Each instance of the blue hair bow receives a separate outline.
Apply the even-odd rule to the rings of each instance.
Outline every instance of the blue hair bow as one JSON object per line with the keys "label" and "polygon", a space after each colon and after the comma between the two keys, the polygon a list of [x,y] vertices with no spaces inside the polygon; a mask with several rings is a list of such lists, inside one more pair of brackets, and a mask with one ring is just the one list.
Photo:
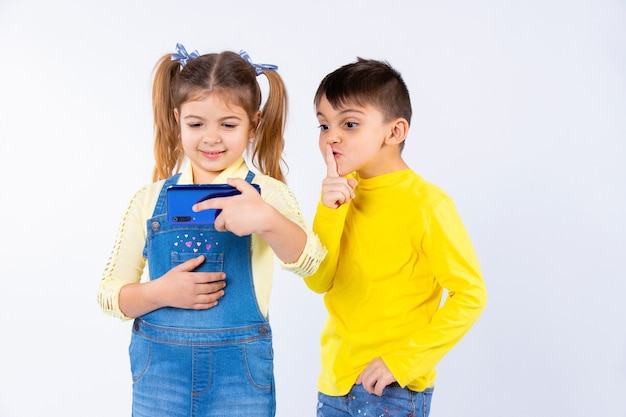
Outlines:
{"label": "blue hair bow", "polygon": [[188,53],[183,45],[177,42],[176,47],[176,52],[171,55],[171,60],[180,60],[180,65],[182,69],[189,60],[200,57],[197,49],[190,53]]}
{"label": "blue hair bow", "polygon": [[242,50],[240,50],[239,55],[251,65],[255,68],[255,71],[257,76],[262,74],[264,70],[269,70],[274,71],[278,70],[278,66],[271,64],[261,64],[253,63],[249,55],[246,51]]}

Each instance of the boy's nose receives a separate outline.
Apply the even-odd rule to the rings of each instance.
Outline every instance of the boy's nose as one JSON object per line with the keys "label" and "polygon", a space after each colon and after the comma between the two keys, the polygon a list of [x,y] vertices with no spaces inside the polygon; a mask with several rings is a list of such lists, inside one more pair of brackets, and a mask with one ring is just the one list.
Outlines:
{"label": "boy's nose", "polygon": [[330,144],[336,143],[340,143],[341,142],[341,138],[338,134],[332,133],[327,135],[327,142]]}

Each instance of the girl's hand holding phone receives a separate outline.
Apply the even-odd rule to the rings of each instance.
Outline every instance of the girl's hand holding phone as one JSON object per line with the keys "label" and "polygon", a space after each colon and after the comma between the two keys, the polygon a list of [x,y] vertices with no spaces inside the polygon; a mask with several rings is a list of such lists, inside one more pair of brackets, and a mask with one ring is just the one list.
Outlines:
{"label": "girl's hand holding phone", "polygon": [[239,178],[231,178],[226,181],[242,193],[235,196],[212,198],[193,205],[193,211],[196,212],[209,209],[217,209],[221,210],[220,214],[216,217],[214,224],[215,229],[219,231],[229,231],[239,236],[249,235],[253,233],[260,233],[267,222],[267,218],[271,215],[269,211],[274,209],[263,201],[258,191],[243,179]]}

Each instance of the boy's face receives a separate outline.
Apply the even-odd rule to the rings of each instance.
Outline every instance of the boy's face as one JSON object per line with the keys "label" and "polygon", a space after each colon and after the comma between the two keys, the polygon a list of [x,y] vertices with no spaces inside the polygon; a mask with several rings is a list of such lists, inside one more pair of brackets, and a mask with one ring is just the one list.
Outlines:
{"label": "boy's face", "polygon": [[333,108],[329,101],[323,95],[317,108],[317,117],[320,124],[319,146],[323,156],[326,152],[327,146],[331,146],[336,163],[338,175],[343,176],[355,171],[363,178],[369,178],[389,172],[389,164],[395,161],[396,156],[399,157],[399,150],[389,148],[385,142],[393,128],[393,122],[386,122],[382,113],[376,107],[369,105],[362,106],[353,103],[349,103],[340,108]]}

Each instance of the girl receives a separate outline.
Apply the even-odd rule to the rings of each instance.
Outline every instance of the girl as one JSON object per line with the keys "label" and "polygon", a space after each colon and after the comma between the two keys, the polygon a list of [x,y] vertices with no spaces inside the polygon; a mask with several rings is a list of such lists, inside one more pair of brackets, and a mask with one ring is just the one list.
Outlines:
{"label": "girl", "polygon": [[[104,312],[122,319],[135,318],[129,350],[133,383],[133,416],[274,416],[275,408],[271,331],[268,320],[268,308],[275,253],[282,267],[303,277],[314,273],[325,254],[325,249],[306,225],[294,196],[285,184],[281,167],[287,98],[284,85],[274,66],[253,63],[245,51],[200,55],[195,51],[190,54],[179,43],[176,54],[166,55],[157,62],[153,85],[153,108],[155,128],[155,165],[152,183],[136,193],[123,217],[115,245],[98,290],[98,301]],[[221,209],[213,225],[172,225],[167,221],[165,205],[166,190],[171,184],[229,183],[240,191],[240,195],[209,200],[195,205],[194,210]],[[269,94],[261,112],[261,92],[256,77],[262,74],[269,80]],[[254,165],[262,172],[256,175],[247,167],[243,154],[250,146]],[[146,262],[150,280],[141,279]],[[260,194],[250,183],[260,185]]]}

